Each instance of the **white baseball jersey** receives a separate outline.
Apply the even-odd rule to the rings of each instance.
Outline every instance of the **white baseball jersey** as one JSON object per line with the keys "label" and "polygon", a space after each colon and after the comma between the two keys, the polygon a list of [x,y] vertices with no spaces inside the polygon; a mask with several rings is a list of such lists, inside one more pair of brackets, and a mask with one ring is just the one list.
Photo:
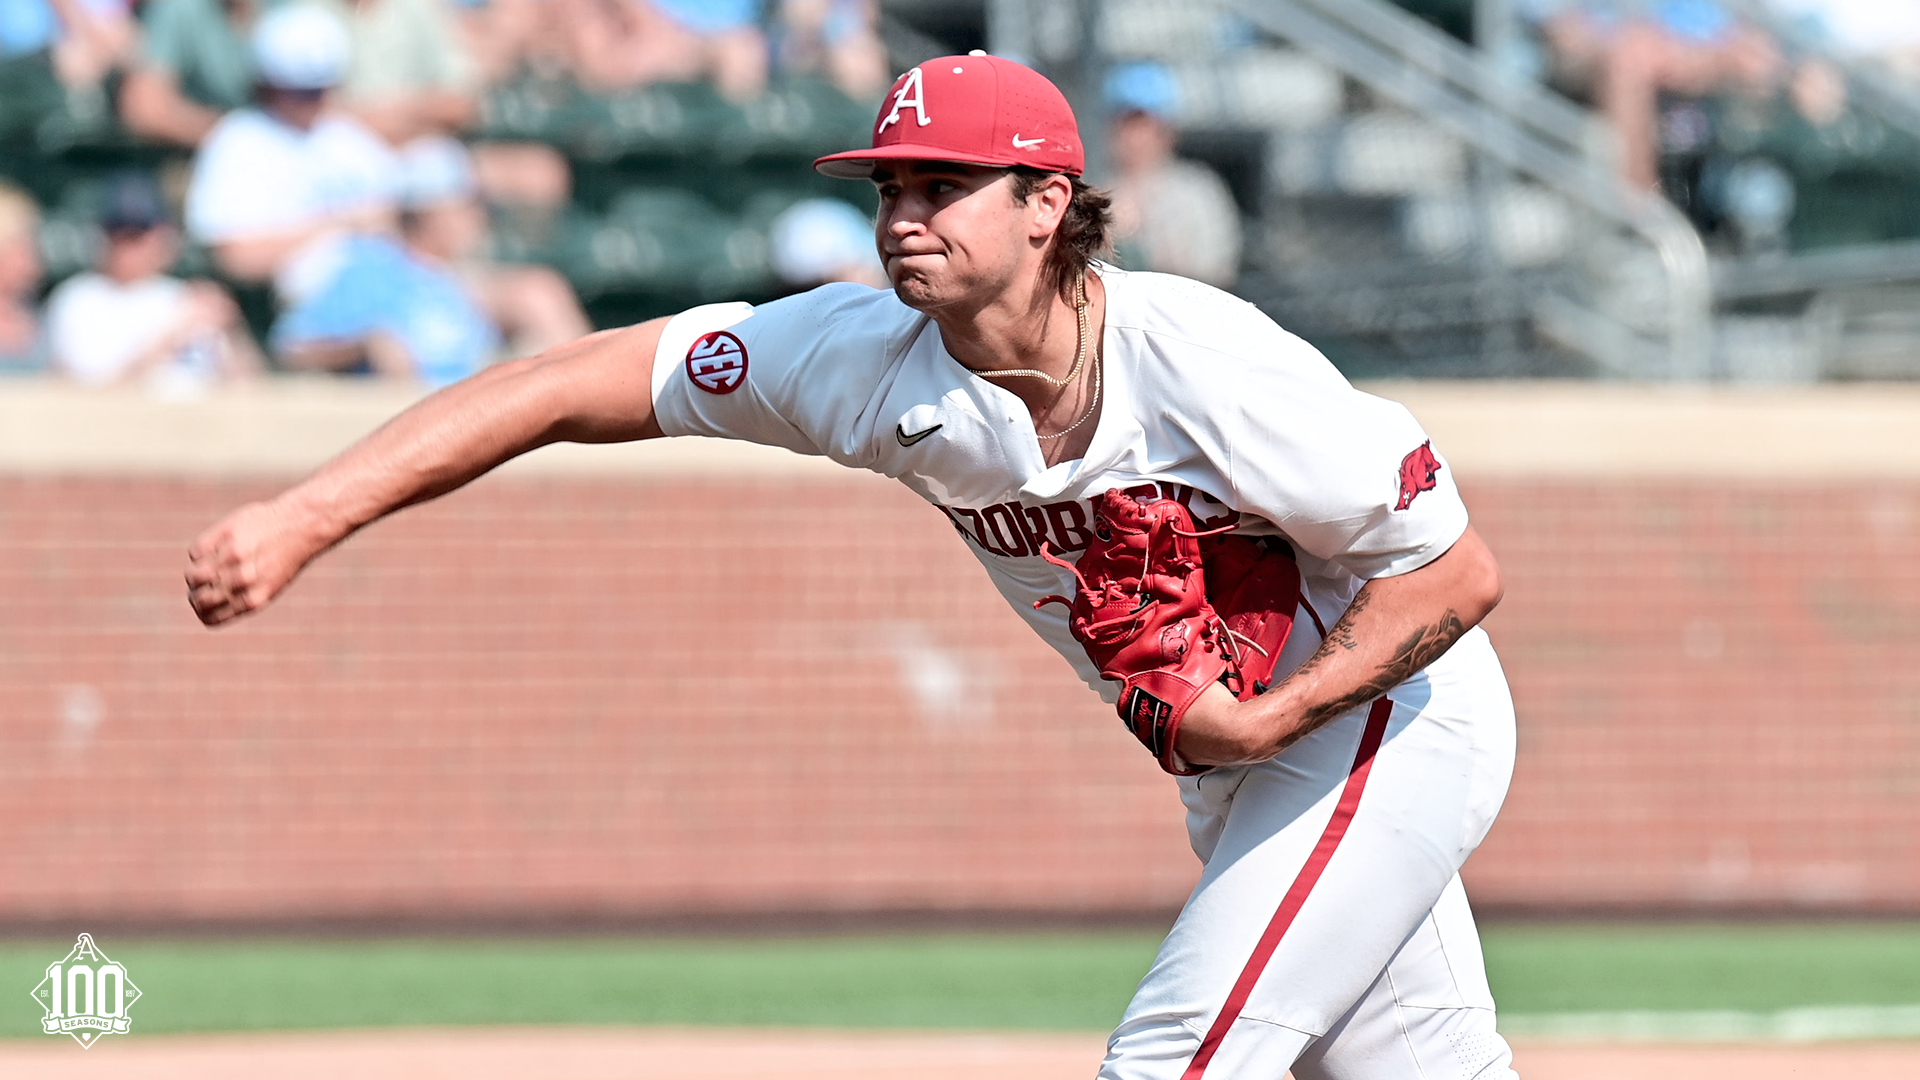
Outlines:
{"label": "white baseball jersey", "polygon": [[[1098,268],[1108,294],[1102,347],[1105,403],[1084,458],[1046,467],[1024,402],[951,358],[936,325],[886,292],[835,284],[757,308],[731,303],[694,309],[670,320],[657,351],[653,376],[656,415],[665,433],[722,436],[775,445],[896,477],[942,511],[964,537],[1008,602],[1094,687],[1113,697],[1070,634],[1061,605],[1034,610],[1033,600],[1072,591],[1069,572],[1039,556],[1044,544],[1069,557],[1089,542],[1092,499],[1114,487],[1183,500],[1200,526],[1285,537],[1301,563],[1304,613],[1276,668],[1288,673],[1314,651],[1365,580],[1412,571],[1447,551],[1468,521],[1446,464],[1404,407],[1357,391],[1315,350],[1239,299],[1188,279]],[[1475,628],[1439,661],[1376,701],[1328,722],[1271,761],[1180,778],[1190,839],[1206,870],[1110,1041],[1101,1080],[1177,1080],[1293,1074],[1300,1080],[1514,1080],[1508,1048],[1496,1033],[1475,931],[1456,871],[1485,834],[1504,796],[1513,761],[1513,710],[1487,636]]]}
{"label": "white baseball jersey", "polygon": [[665,433],[720,436],[780,446],[897,478],[947,515],[1010,604],[1095,688],[1113,696],[1068,631],[1065,607],[1032,608],[1045,595],[1071,593],[1071,576],[1039,555],[1043,543],[1070,559],[1088,543],[1092,501],[1109,488],[1148,489],[1185,502],[1203,529],[1232,523],[1240,533],[1283,536],[1297,552],[1309,606],[1329,626],[1366,579],[1408,572],[1445,552],[1466,528],[1467,516],[1449,472],[1405,407],[1355,390],[1319,352],[1241,299],[1186,278],[1097,268],[1107,291],[1103,352],[1104,405],[1085,457],[1047,467],[1025,403],[1009,390],[966,369],[945,350],[937,325],[887,292],[840,283],[760,306],[718,304],[689,310],[670,321],[656,353],[653,380],[656,416]]}

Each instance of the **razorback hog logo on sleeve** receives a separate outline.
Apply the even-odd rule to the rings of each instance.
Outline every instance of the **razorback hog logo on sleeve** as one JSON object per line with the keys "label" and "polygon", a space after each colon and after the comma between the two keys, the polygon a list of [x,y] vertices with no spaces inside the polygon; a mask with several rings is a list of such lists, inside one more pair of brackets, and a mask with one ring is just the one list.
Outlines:
{"label": "razorback hog logo on sleeve", "polygon": [[1443,467],[1431,449],[1431,441],[1429,440],[1402,458],[1399,468],[1399,498],[1393,510],[1399,511],[1408,509],[1418,494],[1433,489],[1437,486],[1436,475]]}
{"label": "razorback hog logo on sleeve", "polygon": [[693,342],[685,358],[686,371],[694,385],[711,394],[729,394],[744,383],[748,367],[748,352],[739,338],[727,331],[714,331],[701,336]]}

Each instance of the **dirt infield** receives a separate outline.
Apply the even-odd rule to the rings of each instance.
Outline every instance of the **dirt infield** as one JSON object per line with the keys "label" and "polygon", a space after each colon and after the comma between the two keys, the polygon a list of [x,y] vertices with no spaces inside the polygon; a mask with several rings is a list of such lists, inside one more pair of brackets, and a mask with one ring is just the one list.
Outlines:
{"label": "dirt infield", "polygon": [[[875,1080],[910,1077],[919,1080],[1084,1080],[1095,1073],[1104,1045],[1099,1035],[851,1033],[712,1029],[574,1029],[528,1028],[109,1038],[87,1052],[69,1040],[0,1042],[0,1074],[21,1080],[256,1080],[333,1080],[343,1076],[361,1080],[481,1080],[564,1077],[570,1080],[761,1080]],[[1525,1080],[1905,1080],[1920,1075],[1920,1042],[1901,1044],[1844,1043],[1739,1047],[1588,1047],[1523,1043],[1515,1061]]]}

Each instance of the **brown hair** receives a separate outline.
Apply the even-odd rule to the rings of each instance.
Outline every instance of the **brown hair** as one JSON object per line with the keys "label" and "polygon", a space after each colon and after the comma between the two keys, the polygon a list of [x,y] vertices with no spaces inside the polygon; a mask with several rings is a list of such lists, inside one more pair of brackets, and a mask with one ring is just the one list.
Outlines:
{"label": "brown hair", "polygon": [[[1047,249],[1042,270],[1042,283],[1072,303],[1074,282],[1094,259],[1109,250],[1112,219],[1110,194],[1085,183],[1079,176],[1069,176],[1072,192],[1068,207]],[[1052,177],[1060,174],[1026,166],[1010,167],[1012,197],[1023,206]]]}

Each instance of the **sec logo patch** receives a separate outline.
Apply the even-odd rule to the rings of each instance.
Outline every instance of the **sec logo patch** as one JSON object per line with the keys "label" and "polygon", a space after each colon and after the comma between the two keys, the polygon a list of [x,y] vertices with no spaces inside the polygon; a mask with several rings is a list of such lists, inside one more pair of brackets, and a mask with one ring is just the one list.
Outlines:
{"label": "sec logo patch", "polygon": [[699,337],[690,347],[685,360],[687,373],[692,382],[702,390],[715,394],[731,393],[744,383],[748,365],[748,354],[740,338],[726,331],[714,331]]}

